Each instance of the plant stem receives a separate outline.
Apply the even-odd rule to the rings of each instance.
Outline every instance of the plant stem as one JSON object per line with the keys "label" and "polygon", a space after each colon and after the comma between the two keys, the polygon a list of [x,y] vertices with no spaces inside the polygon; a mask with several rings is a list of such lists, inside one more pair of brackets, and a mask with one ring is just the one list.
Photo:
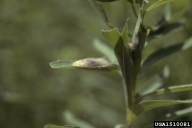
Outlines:
{"label": "plant stem", "polygon": [[137,18],[138,18],[137,12],[133,2],[131,2],[131,6],[133,11],[134,16]]}
{"label": "plant stem", "polygon": [[120,74],[121,78],[122,76],[123,88],[124,92],[125,102],[126,108],[128,108],[128,95],[127,86],[123,77],[121,73]]}
{"label": "plant stem", "polygon": [[133,45],[133,48],[135,48],[138,42],[137,40],[136,42],[136,36],[138,33],[141,22],[142,24],[143,16],[141,16],[141,11],[143,11],[145,0],[143,0],[141,4],[140,5],[139,11],[137,12],[139,12],[136,24],[135,29],[133,35],[132,41]]}

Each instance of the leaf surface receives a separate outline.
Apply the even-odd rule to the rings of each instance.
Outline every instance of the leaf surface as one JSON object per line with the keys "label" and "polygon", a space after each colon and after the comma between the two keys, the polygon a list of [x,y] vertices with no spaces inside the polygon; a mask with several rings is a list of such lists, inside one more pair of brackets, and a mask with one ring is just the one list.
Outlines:
{"label": "leaf surface", "polygon": [[147,11],[151,11],[151,10],[156,8],[160,6],[169,2],[175,1],[173,0],[160,0],[156,2],[150,6],[146,9],[146,13]]}
{"label": "leaf surface", "polygon": [[108,46],[104,43],[97,39],[94,39],[93,41],[93,45],[95,49],[107,57],[111,62],[115,62],[116,60],[116,58],[113,51],[111,47]]}
{"label": "leaf surface", "polygon": [[131,51],[130,46],[129,48],[127,41],[128,43],[128,22],[126,22],[123,30],[122,33],[119,33],[119,37],[118,41],[117,41],[114,49],[115,55],[118,61],[122,74],[123,75],[124,87],[128,96],[126,98],[126,102],[128,97],[128,101],[129,109],[131,109],[133,104],[133,99],[134,83],[133,84],[134,76],[134,69],[132,60]]}
{"label": "leaf surface", "polygon": [[123,43],[126,44],[128,43],[128,18],[121,33],[121,36],[123,40]]}
{"label": "leaf surface", "polygon": [[154,92],[148,95],[155,94],[159,94],[172,93],[179,92],[188,91],[192,91],[192,84],[188,84],[184,85],[180,85],[170,86],[166,88],[163,88],[159,89]]}
{"label": "leaf surface", "polygon": [[102,33],[103,35],[112,47],[114,48],[118,41],[121,35],[117,28],[113,28],[115,29],[107,30],[102,30]]}
{"label": "leaf surface", "polygon": [[143,70],[149,67],[158,61],[174,53],[179,51],[188,49],[192,47],[192,37],[191,37],[183,43],[176,44],[168,47],[167,48],[163,48],[156,51],[147,57],[148,58],[143,59],[142,66],[142,68]]}
{"label": "leaf surface", "polygon": [[187,116],[192,115],[192,107],[189,107],[187,108],[175,111],[174,113],[170,113],[166,114],[166,120],[172,120]]}
{"label": "leaf surface", "polygon": [[150,40],[158,36],[165,35],[170,32],[173,31],[177,30],[183,27],[184,24],[182,23],[169,23],[171,24],[167,24],[163,26],[162,26],[156,30],[154,30],[150,31],[149,35],[148,35],[147,39]]}
{"label": "leaf surface", "polygon": [[97,128],[93,126],[87,122],[77,117],[70,111],[67,110],[63,112],[63,117],[64,121],[68,124],[72,124],[76,126],[78,126],[82,128]]}
{"label": "leaf surface", "polygon": [[103,58],[85,58],[87,59],[75,60],[60,60],[53,62],[50,63],[50,65],[52,68],[56,68],[71,69],[83,69],[90,70],[107,71],[117,71],[119,70],[119,66],[115,64],[109,62]]}
{"label": "leaf surface", "polygon": [[131,113],[130,112],[130,117],[131,121],[132,121],[138,117],[141,113],[150,109],[159,107],[172,105],[181,104],[192,103],[192,100],[147,100],[149,101],[144,101],[135,106],[135,107]]}
{"label": "leaf surface", "polygon": [[[94,9],[102,18],[110,28],[114,28],[111,24],[108,19],[108,17],[105,11],[102,6],[98,3],[97,2],[96,0],[88,0],[88,1],[90,4]],[[104,1],[100,0],[100,2],[108,2],[106,1],[111,2],[115,0],[102,0]]]}
{"label": "leaf surface", "polygon": [[70,125],[60,126],[52,124],[48,124],[43,127],[45,128],[81,128],[76,126]]}
{"label": "leaf surface", "polygon": [[[174,120],[184,117],[188,117],[186,116],[191,117],[192,113],[192,107],[188,107],[190,108],[187,108],[175,111],[171,113],[167,113],[163,119],[162,121],[167,121]],[[154,127],[154,123],[151,123],[147,125],[143,128],[150,128]]]}
{"label": "leaf surface", "polygon": [[134,90],[133,83],[133,79],[134,75],[133,74],[134,72],[132,60],[130,53],[129,48],[125,46],[124,42],[123,44],[123,40],[120,36],[119,42],[118,40],[117,44],[114,49],[116,57],[119,63],[120,68],[122,73],[124,82],[126,87],[125,86],[127,93],[128,91],[128,102],[129,108],[131,108],[133,103],[132,104],[133,100],[133,88]]}
{"label": "leaf surface", "polygon": [[154,92],[164,84],[169,76],[170,72],[169,67],[167,66],[165,66],[162,73],[157,74],[155,75],[150,79],[143,85],[142,85],[136,90],[140,97],[141,96],[142,96],[153,93]]}

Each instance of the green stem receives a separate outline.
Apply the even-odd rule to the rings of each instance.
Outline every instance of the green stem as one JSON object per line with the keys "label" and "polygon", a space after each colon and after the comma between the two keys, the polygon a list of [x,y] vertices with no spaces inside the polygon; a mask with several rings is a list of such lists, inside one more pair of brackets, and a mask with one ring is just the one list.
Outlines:
{"label": "green stem", "polygon": [[131,6],[133,11],[134,16],[137,18],[138,18],[137,12],[133,2],[131,2]]}
{"label": "green stem", "polygon": [[135,27],[135,29],[133,35],[132,41],[133,45],[133,48],[135,48],[138,42],[136,39],[136,36],[138,33],[140,25],[141,24],[143,19],[143,14],[141,17],[141,11],[143,11],[145,0],[143,0],[143,1],[140,5],[139,11],[137,12],[139,12],[137,20]]}

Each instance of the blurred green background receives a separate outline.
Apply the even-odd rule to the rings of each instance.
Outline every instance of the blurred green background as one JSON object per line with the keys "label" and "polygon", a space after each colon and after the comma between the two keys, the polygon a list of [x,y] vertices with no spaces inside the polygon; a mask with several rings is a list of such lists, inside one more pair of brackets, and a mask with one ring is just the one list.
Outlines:
{"label": "blurred green background", "polygon": [[[42,128],[46,124],[55,124],[60,125],[73,124],[90,127],[107,128],[114,127],[116,124],[125,122],[125,105],[121,78],[117,72],[106,72],[79,70],[67,70],[51,69],[48,63],[58,60],[71,60],[82,59],[88,57],[103,57],[103,55],[94,49],[93,40],[96,38],[107,44],[107,42],[101,34],[101,30],[109,29],[102,19],[89,4],[86,0],[0,0],[0,128]],[[139,77],[139,84],[142,84],[150,78],[156,72],[161,72],[164,66],[168,65],[171,73],[165,85],[175,85],[192,83],[192,49],[187,50],[177,53],[164,59],[153,66],[143,75]],[[185,26],[181,30],[170,33],[164,36],[151,41],[144,51],[143,55],[144,57],[156,50],[176,43],[183,42],[192,35],[192,18],[191,14],[192,10],[192,2],[188,0],[183,1],[179,0],[171,3],[171,9],[173,14],[186,8],[184,15],[179,20],[185,21]],[[107,13],[112,24],[121,30],[127,18],[129,18],[129,30],[132,34],[136,20],[133,14],[129,3],[124,0],[110,3],[102,3],[103,6]],[[164,5],[147,14],[144,22],[147,25],[153,25],[160,19],[163,14]],[[158,98],[177,99],[190,99],[192,96],[189,91],[175,95],[168,95]],[[140,118],[140,124],[146,123],[146,119],[153,122],[153,117],[144,113]],[[180,109],[188,106],[186,104],[181,106],[174,106],[168,107],[167,112],[173,108]],[[158,111],[161,116],[162,109],[157,108],[156,117]],[[152,2],[149,0],[149,6]]]}

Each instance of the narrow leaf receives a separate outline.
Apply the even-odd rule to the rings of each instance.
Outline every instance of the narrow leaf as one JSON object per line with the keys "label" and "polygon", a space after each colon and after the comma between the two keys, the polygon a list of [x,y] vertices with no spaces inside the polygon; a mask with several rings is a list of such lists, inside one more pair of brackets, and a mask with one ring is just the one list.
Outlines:
{"label": "narrow leaf", "polygon": [[153,4],[145,10],[147,11],[145,12],[150,11],[155,8],[159,6],[167,3],[170,2],[175,1],[173,0],[161,0],[157,1],[157,2]]}
{"label": "narrow leaf", "polygon": [[116,124],[114,128],[127,128],[125,124]]}
{"label": "narrow leaf", "polygon": [[108,71],[118,71],[119,69],[118,65],[108,62],[106,59],[102,58],[85,58],[87,59],[77,60],[72,60],[66,61],[68,60],[64,61],[60,60],[53,62],[50,63],[50,65],[52,68],[56,68],[73,69],[78,69],[76,68],[81,69],[91,70]]}
{"label": "narrow leaf", "polygon": [[136,23],[135,28],[132,39],[133,47],[137,47],[135,46],[138,45],[138,40],[137,35],[142,21],[141,15],[139,12],[138,18]]}
{"label": "narrow leaf", "polygon": [[163,48],[153,53],[144,61],[142,66],[143,66],[142,68],[146,69],[145,68],[150,66],[159,60],[163,58],[168,56],[169,55],[178,51],[181,50],[181,49],[183,45],[183,43],[179,43],[181,44],[178,44],[171,46],[167,48]]}
{"label": "narrow leaf", "polygon": [[123,43],[126,44],[128,43],[128,18],[127,20],[122,31],[121,36],[123,40]]}
{"label": "narrow leaf", "polygon": [[133,81],[134,71],[132,61],[130,50],[128,47],[127,48],[123,42],[123,39],[120,37],[116,45],[114,50],[115,52],[116,57],[119,63],[120,68],[123,76],[123,81],[124,79],[125,85],[127,87],[124,87],[128,90],[126,90],[128,93],[128,101],[129,109],[131,109],[133,104],[133,89],[134,89],[133,85]]}
{"label": "narrow leaf", "polygon": [[158,36],[166,35],[167,33],[180,29],[178,28],[182,28],[184,24],[182,23],[173,23],[169,24],[162,26],[156,30],[154,30],[150,31],[149,35],[148,36],[148,40],[150,40]]}
{"label": "narrow leaf", "polygon": [[192,115],[192,107],[189,107],[187,108],[175,111],[174,113],[170,113],[166,114],[166,120],[172,120],[177,119],[182,117],[187,116],[190,114]]}
{"label": "narrow leaf", "polygon": [[187,49],[192,47],[192,35],[190,38],[186,40],[182,48],[182,50],[187,50]]}
{"label": "narrow leaf", "polygon": [[153,92],[159,88],[165,83],[165,79],[159,74],[154,76],[146,83],[146,84],[141,87],[143,88],[140,88],[140,90],[139,95],[142,96]]}
{"label": "narrow leaf", "polygon": [[[160,121],[165,121],[176,120],[177,119],[178,121],[179,118],[188,117],[186,116],[191,117],[192,113],[192,107],[189,107],[184,109],[178,110],[176,111],[171,113],[167,113],[163,119]],[[154,123],[151,123],[147,125],[143,128],[150,128],[154,127]]]}
{"label": "narrow leaf", "polygon": [[140,26],[138,33],[136,37],[135,43],[133,45],[132,52],[132,56],[135,70],[135,74],[138,74],[140,72],[141,68],[141,54],[145,44],[145,41],[147,32],[145,28],[141,25]]}
{"label": "narrow leaf", "polygon": [[98,14],[100,14],[104,20],[104,21],[108,22],[108,18],[106,13],[100,4],[97,3],[96,0],[88,0],[89,2]]}
{"label": "narrow leaf", "polygon": [[48,124],[43,127],[45,128],[81,128],[76,126],[70,125],[60,126],[51,124]]}
{"label": "narrow leaf", "polygon": [[168,66],[165,66],[162,73],[154,75],[152,78],[139,88],[136,90],[138,94],[138,96],[145,96],[153,93],[164,84],[169,76],[170,73],[169,68]]}
{"label": "narrow leaf", "polygon": [[150,55],[142,61],[142,68],[143,70],[149,67],[153,64],[162,59],[174,53],[182,50],[186,50],[192,47],[192,37],[191,37],[184,42],[185,43],[180,43],[172,46],[166,47],[168,48],[163,48],[156,51]]}
{"label": "narrow leaf", "polygon": [[165,25],[166,23],[167,25],[167,20],[165,15],[161,17],[161,19],[156,22],[155,25],[154,24],[151,28],[151,31],[155,31],[159,29],[160,27]]}
{"label": "narrow leaf", "polygon": [[[96,0],[88,0],[90,4],[95,10],[102,18],[110,28],[114,28],[109,22],[107,15],[105,11],[102,6],[98,3],[97,2]],[[114,1],[115,0],[113,0],[113,1]]]}
{"label": "narrow leaf", "polygon": [[[138,49],[140,52],[141,53],[145,45],[146,35],[147,37],[147,30],[142,26],[144,25],[140,25],[139,32],[138,31],[138,36],[139,40],[138,38],[139,42]],[[148,31],[150,31],[149,29]]]}
{"label": "narrow leaf", "polygon": [[121,35],[117,28],[113,28],[115,29],[107,30],[102,30],[102,33],[105,38],[106,38],[110,45],[114,48],[118,41]]}
{"label": "narrow leaf", "polygon": [[170,4],[167,4],[166,7],[164,14],[161,19],[157,21],[157,22],[153,27],[152,25],[151,32],[147,38],[148,42],[149,41],[154,38],[158,36],[164,35],[168,33],[179,29],[183,27],[184,25],[184,23],[180,22],[176,22],[176,20],[177,20],[183,15],[186,10],[187,9],[183,9],[177,12],[178,13],[171,14],[171,11]]}
{"label": "narrow leaf", "polygon": [[[167,113],[163,119],[160,121],[165,121],[176,120],[180,119],[184,117],[188,117],[186,116],[191,117],[192,113],[192,107],[189,107],[184,109],[179,110],[169,113]],[[150,128],[154,127],[154,123],[151,123],[147,125],[143,128]]]}
{"label": "narrow leaf", "polygon": [[172,23],[179,19],[181,19],[181,18],[184,14],[184,13],[186,10],[186,8],[183,9],[173,14],[170,18],[169,20],[168,18],[168,23]]}
{"label": "narrow leaf", "polygon": [[133,120],[135,119],[143,112],[150,109],[164,106],[172,105],[181,104],[192,103],[192,100],[147,100],[149,101],[144,101],[135,106],[135,107],[131,113],[130,114],[130,119]]}
{"label": "narrow leaf", "polygon": [[135,73],[134,79],[136,80],[136,77],[139,72],[140,72],[141,66],[141,53],[145,44],[145,40],[146,36],[147,33],[145,28],[142,26],[142,22],[144,15],[143,9],[144,3],[147,1],[143,0],[139,0],[140,4],[139,12],[133,35],[132,42],[133,43],[132,48],[132,56],[133,62]]}
{"label": "narrow leaf", "polygon": [[179,92],[188,91],[192,91],[192,84],[187,84],[185,85],[180,85],[172,86],[165,88],[163,88],[159,89],[152,93],[151,93],[147,95],[157,94],[155,95],[159,94],[172,93]]}
{"label": "narrow leaf", "polygon": [[101,42],[100,40],[96,39],[93,40],[93,45],[95,49],[105,55],[111,62],[115,62],[116,60],[116,58],[113,51],[111,47],[107,46],[106,44]]}
{"label": "narrow leaf", "polygon": [[96,128],[87,122],[83,120],[78,118],[70,111],[64,111],[63,113],[63,117],[64,121],[68,124],[73,124],[82,128]]}

